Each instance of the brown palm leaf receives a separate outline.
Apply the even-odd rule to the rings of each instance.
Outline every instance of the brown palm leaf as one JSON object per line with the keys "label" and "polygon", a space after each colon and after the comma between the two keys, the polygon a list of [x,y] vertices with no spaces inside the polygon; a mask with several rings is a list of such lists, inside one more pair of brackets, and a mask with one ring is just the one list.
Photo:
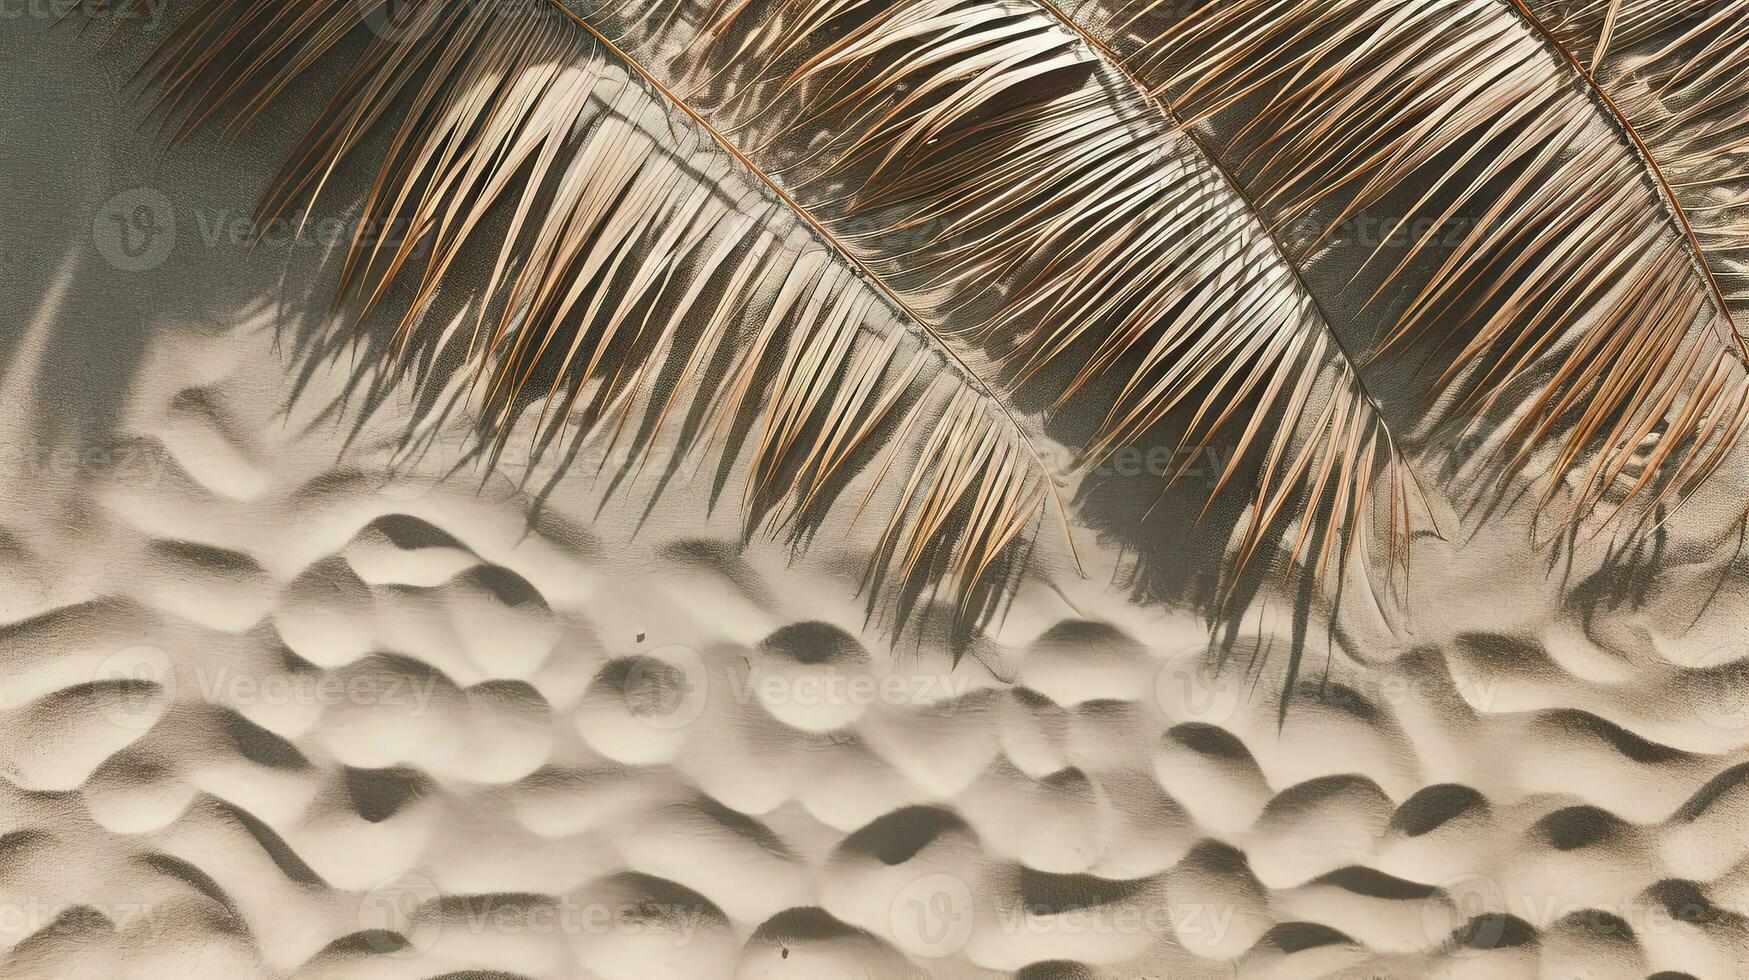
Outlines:
{"label": "brown palm leaf", "polygon": [[[1320,579],[1328,568],[1395,566],[1426,509],[1423,488],[1459,433],[1482,432],[1499,480],[1538,465],[1551,488],[1576,485],[1566,516],[1579,521],[1603,502],[1650,512],[1691,491],[1735,440],[1746,416],[1740,170],[1744,4],[1488,0],[1092,0],[1069,9],[1045,0],[495,0],[195,0],[155,54],[152,75],[181,136],[226,112],[232,130],[250,123],[312,67],[344,50],[353,65],[267,195],[267,215],[312,202],[337,169],[368,155],[380,168],[360,226],[406,232],[353,243],[341,287],[362,313],[387,302],[403,314],[396,344],[417,343],[432,300],[465,253],[486,251],[493,265],[468,340],[486,416],[500,434],[530,410],[552,426],[621,433],[635,392],[652,402],[654,422],[633,426],[640,447],[676,424],[693,444],[748,454],[748,512],[797,541],[856,473],[892,502],[869,577],[911,598],[943,584],[961,615],[987,613],[1006,561],[1065,516],[1068,485],[1124,445],[1231,446],[1210,496],[1250,490],[1249,516],[1233,539],[1231,573],[1268,549]],[[1081,448],[1069,470],[1054,466],[1047,421]]]}

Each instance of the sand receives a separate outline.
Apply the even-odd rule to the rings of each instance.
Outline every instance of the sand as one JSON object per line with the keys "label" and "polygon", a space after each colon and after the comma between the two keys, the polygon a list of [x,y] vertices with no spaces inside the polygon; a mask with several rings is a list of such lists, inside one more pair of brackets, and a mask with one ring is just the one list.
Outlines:
{"label": "sand", "polygon": [[[59,218],[53,195],[24,216],[79,229],[65,255],[29,265],[0,383],[7,405],[0,534],[0,975],[9,978],[870,978],[1737,977],[1749,962],[1749,686],[1739,539],[1726,516],[1749,483],[1740,464],[1669,524],[1659,552],[1627,572],[1605,536],[1566,550],[1532,547],[1526,520],[1510,511],[1448,542],[1422,541],[1397,634],[1355,617],[1341,647],[1314,638],[1286,720],[1279,711],[1291,617],[1274,605],[1254,613],[1226,670],[1211,667],[1205,626],[1188,612],[1135,602],[1114,581],[1121,559],[1077,526],[1088,575],[1029,579],[1009,611],[957,661],[936,637],[893,643],[856,594],[868,531],[835,527],[801,557],[758,538],[742,548],[738,518],[684,479],[652,503],[645,476],[610,493],[585,452],[554,487],[514,450],[495,467],[465,466],[466,418],[433,428],[423,456],[400,453],[408,390],[368,414],[346,396],[353,360],[324,361],[302,383],[275,304],[230,301],[230,279],[266,273],[219,248],[168,294],[94,260],[83,213]],[[133,346],[99,426],[93,398],[55,369],[70,356],[100,362],[124,334]],[[180,174],[169,165],[152,186],[241,202],[249,181]],[[65,197],[116,183],[72,168]],[[113,312],[108,333],[67,333],[96,309]],[[42,54],[62,75],[95,89],[83,66]]]}
{"label": "sand", "polygon": [[[1575,589],[1461,549],[1416,575],[1434,615],[1416,616],[1414,638],[1365,644],[1366,664],[1317,644],[1300,695],[1278,728],[1279,671],[1210,668],[1205,630],[1189,614],[1136,605],[1100,577],[1027,587],[998,628],[958,662],[931,642],[895,646],[865,621],[851,565],[824,548],[798,559],[759,541],[742,550],[733,514],[705,518],[695,493],[665,494],[645,523],[636,486],[607,501],[585,458],[530,526],[533,485],[476,466],[446,474],[466,434],[453,432],[417,463],[396,459],[392,404],[359,432],[315,417],[350,373],[337,364],[290,406],[266,397],[286,374],[265,312],[218,334],[166,325],[156,335],[104,461],[12,466],[4,564],[5,831],[0,913],[7,977],[425,977],[472,971],[527,977],[1109,977],[1734,976],[1745,956],[1742,800],[1749,728],[1727,622],[1683,632],[1681,600],[1706,566],[1723,586],[1706,622],[1742,600],[1733,570],[1698,559],[1664,570],[1670,585],[1636,611],[1585,608]],[[1254,625],[1266,644],[1287,628],[1263,616]]]}

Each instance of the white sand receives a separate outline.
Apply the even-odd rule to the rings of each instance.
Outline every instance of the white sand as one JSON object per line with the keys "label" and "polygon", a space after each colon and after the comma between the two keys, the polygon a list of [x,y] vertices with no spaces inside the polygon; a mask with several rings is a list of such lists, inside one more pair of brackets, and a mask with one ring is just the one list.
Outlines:
{"label": "white sand", "polygon": [[[738,553],[731,517],[702,518],[696,491],[681,487],[633,534],[640,491],[594,515],[599,492],[585,474],[566,479],[533,531],[526,528],[527,495],[504,476],[437,479],[437,458],[390,476],[391,408],[344,454],[334,424],[307,425],[345,374],[331,370],[282,418],[281,360],[261,319],[216,337],[168,327],[156,340],[118,428],[123,466],[9,474],[3,647],[7,821],[0,901],[6,976],[433,976],[469,970],[533,977],[890,976],[1165,977],[1232,976],[1733,976],[1744,958],[1744,835],[1737,770],[1749,736],[1733,659],[1692,648],[1729,634],[1728,622],[1684,633],[1669,600],[1582,616],[1570,586],[1514,567],[1478,544],[1419,566],[1413,637],[1367,642],[1368,665],[1333,656],[1313,642],[1309,685],[1277,731],[1280,649],[1254,675],[1205,667],[1203,630],[1187,617],[1130,605],[1096,578],[1026,591],[997,634],[952,669],[944,649],[892,646],[864,624],[853,578],[826,548],[797,561],[762,543]],[[1737,574],[1696,547],[1675,582],[1725,575],[1707,623],[1741,606]]]}

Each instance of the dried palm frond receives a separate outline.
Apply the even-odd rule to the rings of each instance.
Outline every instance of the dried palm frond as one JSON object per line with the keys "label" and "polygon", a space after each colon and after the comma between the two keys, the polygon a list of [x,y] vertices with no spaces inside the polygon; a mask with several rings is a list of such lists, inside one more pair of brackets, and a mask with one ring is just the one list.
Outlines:
{"label": "dried palm frond", "polygon": [[1559,4],[1538,0],[1523,7],[1570,64],[1606,102],[1646,158],[1649,173],[1677,208],[1676,216],[1693,249],[1703,256],[1711,287],[1739,325],[1749,313],[1749,242],[1745,237],[1749,189],[1749,113],[1746,109],[1744,76],[1749,67],[1749,7],[1739,3],[1651,2],[1647,0],[1587,0]]}
{"label": "dried palm frond", "polygon": [[[748,511],[797,538],[855,471],[894,491],[871,579],[896,573],[902,596],[945,582],[961,615],[987,609],[993,569],[1049,521],[1067,525],[1039,420],[1021,404],[1042,397],[1082,447],[1079,467],[1141,440],[1233,448],[1210,497],[1254,471],[1249,517],[1234,543],[1234,571],[1270,547],[1319,578],[1364,546],[1380,511],[1387,569],[1402,555],[1422,501],[1417,454],[1464,425],[1488,424],[1507,448],[1499,473],[1517,473],[1546,445],[1556,474],[1579,473],[1578,516],[1637,463],[1628,497],[1659,503],[1704,479],[1742,428],[1749,395],[1734,315],[1736,226],[1699,197],[1711,155],[1736,142],[1737,81],[1671,60],[1709,42],[1697,26],[1658,25],[1652,5],[1608,3],[1594,68],[1559,38],[1587,15],[1548,25],[1519,0],[1228,0],[1190,5],[1092,2],[1068,12],[1047,0],[626,0],[611,2],[413,0],[393,13],[379,0],[198,0],[156,53],[153,77],[183,136],[227,108],[240,128],[365,24],[375,32],[267,196],[268,215],[313,198],[341,165],[366,151],[383,157],[363,225],[407,229],[394,242],[355,241],[341,288],[365,310],[392,300],[405,313],[396,342],[413,343],[434,293],[466,250],[497,244],[470,344],[489,420],[502,432],[533,405],[555,424],[621,430],[632,390],[656,391],[654,421],[635,426],[644,446],[677,414],[695,441],[749,450]],[[1358,217],[1383,215],[1391,233],[1427,218],[1462,230],[1393,247],[1349,232]],[[1435,370],[1416,385],[1450,396],[1437,408],[1380,394],[1399,362]],[[1645,97],[1607,97],[1620,58],[1652,63]],[[1498,419],[1529,387],[1528,409]]]}
{"label": "dried palm frond", "polygon": [[[1652,505],[1706,477],[1741,430],[1746,405],[1745,344],[1719,279],[1742,234],[1709,220],[1706,241],[1693,232],[1696,201],[1679,198],[1658,162],[1667,153],[1681,165],[1720,166],[1718,129],[1700,161],[1662,138],[1643,139],[1633,118],[1528,3],[1516,0],[1296,4],[1285,0],[1240,0],[1202,5],[1182,17],[1149,3],[1103,6],[1084,15],[1129,72],[1220,146],[1216,151],[1272,220],[1305,230],[1307,264],[1343,265],[1347,280],[1329,301],[1354,320],[1374,325],[1381,353],[1415,348],[1417,358],[1442,364],[1430,388],[1441,395],[1461,381],[1464,393],[1447,414],[1485,419],[1527,380],[1537,385],[1531,405],[1503,428],[1509,474],[1546,440],[1558,439],[1554,472],[1580,471],[1571,514],[1586,512],[1627,468],[1648,438],[1660,444],[1629,498],[1653,486]],[[1741,4],[1604,4],[1599,33],[1643,38],[1648,10],[1685,7],[1689,37],[1666,37],[1665,57],[1700,57],[1698,23],[1740,19]],[[1739,78],[1707,74],[1690,98],[1741,126],[1749,90]],[[1346,235],[1352,219],[1371,210],[1388,214],[1392,229],[1427,228],[1396,251]]]}

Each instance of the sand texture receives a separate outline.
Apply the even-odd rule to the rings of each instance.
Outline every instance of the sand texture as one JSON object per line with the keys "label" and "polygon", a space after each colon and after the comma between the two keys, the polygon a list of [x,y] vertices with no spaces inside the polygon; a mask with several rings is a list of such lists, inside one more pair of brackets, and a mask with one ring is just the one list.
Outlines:
{"label": "sand texture", "polygon": [[[1412,643],[1316,665],[1280,727],[1278,674],[1208,666],[1206,632],[1193,618],[1135,605],[1099,579],[1025,588],[1000,627],[958,662],[928,638],[896,649],[865,627],[854,575],[824,547],[796,561],[772,546],[737,547],[738,525],[678,492],[647,515],[635,489],[603,506],[595,480],[568,477],[530,526],[531,490],[478,467],[449,475],[444,442],[416,463],[397,459],[393,438],[314,417],[346,372],[329,370],[289,412],[263,396],[283,373],[267,322],[221,332],[162,329],[102,458],[14,466],[8,490],[0,689],[6,694],[5,977],[558,977],[877,976],[1178,977],[1735,975],[1744,959],[1746,726],[1736,662],[1696,663],[1671,599],[1632,615],[1585,608],[1551,581],[1547,605],[1499,569],[1482,576],[1518,596],[1508,609],[1450,567],[1427,571],[1427,588],[1469,595]],[[1667,577],[1735,582],[1694,562]]]}
{"label": "sand texture", "polygon": [[[801,555],[757,536],[744,547],[735,507],[706,508],[704,479],[683,465],[658,497],[653,470],[615,484],[588,451],[559,473],[512,450],[493,465],[473,461],[466,417],[440,419],[406,450],[410,392],[391,385],[367,411],[351,353],[311,360],[289,341],[279,304],[236,298],[319,256],[203,247],[190,200],[244,210],[272,149],[230,159],[190,152],[150,166],[136,109],[78,95],[110,90],[120,69],[90,67],[85,43],[35,24],[0,46],[15,112],[68,138],[6,130],[5,186],[38,185],[13,222],[42,247],[9,246],[0,528],[0,975],[8,980],[319,978],[984,978],[1728,978],[1749,976],[1749,603],[1732,511],[1749,484],[1735,463],[1644,552],[1623,557],[1605,537],[1534,547],[1528,522],[1508,509],[1467,535],[1420,543],[1396,633],[1360,616],[1335,633],[1316,623],[1295,677],[1284,674],[1294,621],[1280,603],[1262,603],[1217,668],[1205,624],[1189,613],[1133,600],[1118,552],[1077,524],[1086,578],[1056,570],[1029,576],[1006,612],[958,658],[934,632],[893,640],[857,593],[869,532],[830,524]],[[171,197],[185,223],[176,258],[149,275],[106,265],[91,229],[97,202],[141,185]]]}

